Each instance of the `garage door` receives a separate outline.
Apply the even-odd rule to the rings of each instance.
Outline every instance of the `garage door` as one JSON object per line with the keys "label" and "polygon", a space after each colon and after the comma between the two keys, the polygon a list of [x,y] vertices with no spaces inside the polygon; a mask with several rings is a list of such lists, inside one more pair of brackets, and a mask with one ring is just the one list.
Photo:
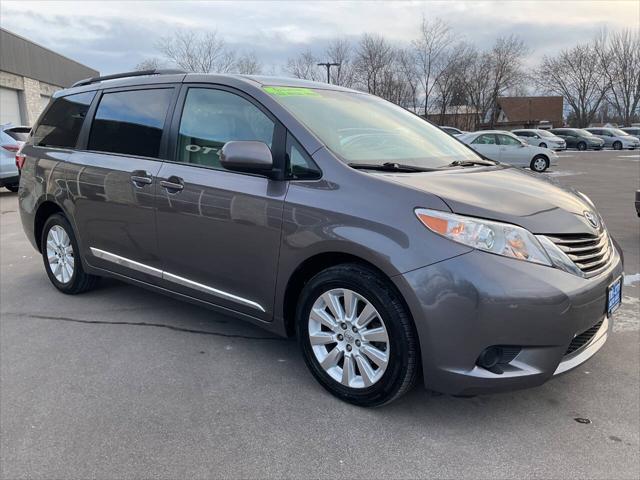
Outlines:
{"label": "garage door", "polygon": [[19,92],[16,90],[4,88],[0,88],[0,124],[11,123],[15,125],[22,125],[20,111]]}

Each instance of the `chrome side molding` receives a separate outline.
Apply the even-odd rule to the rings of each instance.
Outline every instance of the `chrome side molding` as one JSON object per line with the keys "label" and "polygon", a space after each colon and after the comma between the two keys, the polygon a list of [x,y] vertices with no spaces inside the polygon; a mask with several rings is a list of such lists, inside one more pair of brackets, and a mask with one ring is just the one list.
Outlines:
{"label": "chrome side molding", "polygon": [[163,279],[182,286],[196,290],[221,298],[245,305],[265,313],[266,309],[256,302],[247,299],[204,284],[199,283],[186,278],[141,263],[94,247],[90,247],[91,253],[96,257],[155,277]]}

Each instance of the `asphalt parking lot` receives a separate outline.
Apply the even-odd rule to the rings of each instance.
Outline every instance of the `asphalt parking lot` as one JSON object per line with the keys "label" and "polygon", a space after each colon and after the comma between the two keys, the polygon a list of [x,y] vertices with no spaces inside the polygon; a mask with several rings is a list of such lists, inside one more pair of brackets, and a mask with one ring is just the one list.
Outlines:
{"label": "asphalt parking lot", "polygon": [[76,297],[62,296],[48,282],[40,258],[23,235],[17,211],[17,195],[0,191],[0,454],[1,478],[289,478],[293,477],[336,478],[638,478],[640,474],[640,342],[639,335],[640,247],[638,219],[633,206],[633,194],[640,185],[640,154],[632,152],[584,152],[563,151],[558,165],[547,174],[552,180],[581,189],[595,201],[611,232],[621,244],[626,256],[624,304],[614,317],[615,331],[599,355],[583,366],[536,389],[464,399],[433,394],[419,388],[387,407],[364,410],[341,402],[327,394],[308,373],[294,341],[274,338],[253,326],[142,289],[109,280],[94,291]]}

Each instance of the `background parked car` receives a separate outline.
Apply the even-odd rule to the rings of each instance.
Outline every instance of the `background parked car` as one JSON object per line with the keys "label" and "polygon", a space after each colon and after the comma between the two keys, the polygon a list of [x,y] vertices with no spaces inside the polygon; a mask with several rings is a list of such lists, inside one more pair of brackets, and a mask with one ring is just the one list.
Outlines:
{"label": "background parked car", "polygon": [[632,150],[640,147],[640,141],[639,139],[620,129],[603,127],[601,128],[587,128],[585,130],[602,139],[607,147],[611,147],[615,150],[630,149]]}
{"label": "background parked car", "polygon": [[453,136],[458,136],[463,134],[464,132],[454,127],[446,126],[439,127],[447,133]]}
{"label": "background parked car", "polygon": [[556,150],[566,150],[566,142],[561,138],[546,130],[538,129],[519,129],[511,132],[523,140],[530,145]]}
{"label": "background parked car", "polygon": [[0,127],[0,187],[4,187],[13,192],[18,191],[19,181],[19,172],[15,162],[15,155],[28,136],[30,131],[30,127],[22,126],[13,126],[5,124]]}
{"label": "background parked car", "polygon": [[553,150],[530,145],[526,143],[510,132],[497,130],[488,130],[464,134],[458,137],[462,141],[486,157],[493,160],[525,168],[528,167],[537,172],[543,172],[551,165],[556,164],[558,156]]}
{"label": "background parked car", "polygon": [[630,135],[631,135],[639,139],[640,139],[640,127],[624,127],[620,129],[620,130],[624,131]]}
{"label": "background parked car", "polygon": [[604,148],[604,140],[601,139],[595,136],[591,133],[583,129],[573,128],[558,128],[556,129],[551,129],[550,132],[555,135],[565,140],[567,148],[575,148],[582,151],[589,149],[600,150]]}

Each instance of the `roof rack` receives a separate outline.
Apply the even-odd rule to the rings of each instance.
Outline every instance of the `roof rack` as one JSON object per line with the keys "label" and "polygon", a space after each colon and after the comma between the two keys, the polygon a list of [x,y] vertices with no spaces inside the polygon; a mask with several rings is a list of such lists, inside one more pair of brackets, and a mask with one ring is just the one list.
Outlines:
{"label": "roof rack", "polygon": [[71,88],[90,84],[102,81],[122,78],[152,75],[179,74],[185,74],[189,72],[177,69],[152,69],[150,70],[134,71],[102,76],[87,78],[74,83]]}

